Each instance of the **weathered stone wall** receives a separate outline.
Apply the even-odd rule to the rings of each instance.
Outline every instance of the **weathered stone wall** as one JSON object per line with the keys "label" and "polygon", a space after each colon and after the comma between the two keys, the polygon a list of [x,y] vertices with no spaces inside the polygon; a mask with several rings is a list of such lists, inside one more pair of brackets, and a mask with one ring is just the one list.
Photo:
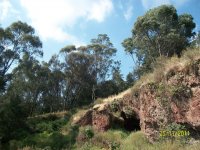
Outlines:
{"label": "weathered stone wall", "polygon": [[[125,107],[129,107],[134,113],[136,118],[140,120],[140,127],[142,131],[146,134],[150,141],[153,141],[159,138],[159,130],[165,127],[169,124],[173,122],[181,124],[187,125],[188,128],[191,128],[200,134],[200,61],[196,61],[194,67],[183,68],[178,70],[173,70],[173,73],[166,73],[165,77],[162,81],[158,82],[147,83],[141,86],[137,91],[138,92],[131,91],[123,96],[120,100],[120,106],[118,111],[122,112]],[[116,119],[116,117],[109,106],[113,102],[108,102],[96,105],[84,115],[77,122],[78,124],[83,125],[89,124],[93,126],[98,130],[104,131],[110,128],[114,119],[113,120],[113,115]]]}

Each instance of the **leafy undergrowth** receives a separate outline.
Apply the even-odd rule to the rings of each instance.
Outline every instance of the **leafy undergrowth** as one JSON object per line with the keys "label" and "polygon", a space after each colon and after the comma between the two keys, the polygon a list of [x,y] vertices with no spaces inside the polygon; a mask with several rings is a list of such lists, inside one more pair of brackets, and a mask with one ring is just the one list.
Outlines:
{"label": "leafy undergrowth", "polygon": [[[31,131],[22,131],[19,139],[15,139],[9,142],[9,145],[4,149],[18,150],[16,149],[25,150],[63,150],[98,150],[102,149],[107,150],[170,150],[198,150],[200,146],[200,142],[197,143],[187,144],[183,141],[176,139],[171,140],[169,139],[163,139],[157,142],[153,143],[149,143],[145,136],[141,131],[133,132],[128,132],[121,129],[111,129],[106,132],[98,132],[93,130],[91,126],[83,127],[71,126],[72,116],[77,112],[63,112],[59,113],[53,113],[41,115],[35,117],[29,118],[27,123]],[[182,58],[172,57],[171,59],[159,61],[154,72],[142,77],[132,88],[125,91],[116,96],[112,96],[105,99],[101,99],[95,103],[105,103],[114,101],[114,99],[123,97],[125,94],[130,93],[137,94],[139,88],[143,85],[149,83],[154,83],[156,86],[156,83],[164,83],[163,81],[175,75],[177,70],[187,73],[193,72],[196,73],[197,71],[196,66],[195,68],[196,62],[199,60],[200,52],[199,48],[191,51],[186,51]],[[176,98],[186,89],[182,87],[172,87],[171,94]],[[163,95],[162,91],[163,87],[162,84],[159,84],[157,91],[158,94]],[[80,110],[79,109],[78,114],[83,114],[84,111],[88,109],[88,107],[85,108]],[[114,110],[117,105],[113,105]],[[166,88],[163,89],[166,91]]]}
{"label": "leafy undergrowth", "polygon": [[[75,145],[75,149],[80,150],[103,150],[101,149],[108,150],[195,150],[199,149],[200,143],[193,144],[191,145],[187,144],[182,141],[178,139],[172,140],[167,139],[163,139],[158,142],[156,142],[153,144],[148,142],[148,140],[145,136],[141,131],[133,132],[128,132],[121,130],[109,130],[106,132],[97,132],[93,131],[94,132],[93,136],[87,136],[88,133],[92,132],[91,127],[86,127],[85,129],[81,129],[78,136],[77,141]],[[84,131],[89,131],[87,130],[91,130],[90,132],[86,132]]]}
{"label": "leafy undergrowth", "polygon": [[9,146],[4,149],[19,150],[142,150],[198,150],[200,146],[200,143],[187,144],[182,141],[177,139],[173,140],[167,139],[163,139],[153,144],[148,142],[147,138],[141,131],[129,132],[121,128],[116,128],[111,129],[106,132],[99,132],[95,130],[90,126],[82,127],[75,126],[71,126],[72,117],[73,113],[68,112],[61,116],[53,114],[49,114],[44,116],[40,116],[33,118],[29,118],[28,123],[32,132],[26,132],[22,133],[21,139],[15,140],[10,141]]}
{"label": "leafy undergrowth", "polygon": [[60,112],[62,113],[57,113],[47,114],[30,118],[28,119],[27,123],[30,129],[29,132],[23,132],[22,130],[22,134],[19,139],[11,140],[8,145],[5,146],[4,149],[19,150],[17,149],[24,150],[34,150],[41,149],[52,150],[71,149],[75,142],[75,139],[78,133],[78,127],[74,126],[71,126],[71,125],[70,121],[73,113],[65,112]]}

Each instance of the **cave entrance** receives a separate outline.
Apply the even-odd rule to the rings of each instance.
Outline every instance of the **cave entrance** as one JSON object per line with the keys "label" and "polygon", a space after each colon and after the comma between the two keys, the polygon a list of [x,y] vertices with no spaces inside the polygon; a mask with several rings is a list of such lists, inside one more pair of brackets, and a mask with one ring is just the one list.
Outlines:
{"label": "cave entrance", "polygon": [[122,110],[121,115],[121,116],[124,120],[124,126],[125,130],[130,131],[136,131],[141,130],[140,125],[140,119],[139,119],[135,116],[127,116]]}

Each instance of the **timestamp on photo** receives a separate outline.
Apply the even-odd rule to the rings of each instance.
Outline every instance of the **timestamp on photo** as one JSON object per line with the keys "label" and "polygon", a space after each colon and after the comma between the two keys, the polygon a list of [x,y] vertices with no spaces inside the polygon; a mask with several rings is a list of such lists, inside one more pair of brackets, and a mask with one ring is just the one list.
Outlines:
{"label": "timestamp on photo", "polygon": [[159,136],[162,137],[185,137],[190,135],[190,131],[184,130],[179,130],[175,131],[171,130],[173,131],[169,130],[162,130],[160,131],[159,132]]}

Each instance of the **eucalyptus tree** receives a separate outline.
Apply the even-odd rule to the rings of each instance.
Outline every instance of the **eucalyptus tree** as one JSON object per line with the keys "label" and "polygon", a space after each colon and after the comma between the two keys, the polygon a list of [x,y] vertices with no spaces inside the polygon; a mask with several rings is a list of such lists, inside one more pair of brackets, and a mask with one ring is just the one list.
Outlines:
{"label": "eucalyptus tree", "polygon": [[9,69],[22,59],[23,53],[27,53],[31,56],[37,55],[42,56],[43,54],[41,48],[42,48],[42,44],[38,36],[35,35],[35,31],[32,27],[27,24],[20,21],[16,22],[15,22],[8,27],[4,29],[0,27],[0,89],[2,90],[5,88],[6,82],[10,80],[11,76],[11,70],[9,73]]}
{"label": "eucalyptus tree", "polygon": [[95,76],[95,84],[93,84],[92,91],[92,97],[93,101],[94,101],[96,97],[95,93],[97,88],[97,85],[102,82],[111,75],[112,69],[118,65],[118,61],[114,61],[113,57],[115,56],[117,51],[116,49],[111,42],[109,37],[105,34],[99,34],[97,38],[91,40],[91,44],[88,45],[88,53],[92,55],[94,59],[93,67]]}
{"label": "eucalyptus tree", "polygon": [[127,52],[132,55],[136,56],[137,60],[137,65],[145,72],[152,69],[151,63],[154,63],[157,57],[162,56],[170,57],[176,54],[176,55],[180,56],[183,49],[190,45],[191,39],[194,35],[193,29],[195,28],[195,24],[193,21],[193,17],[189,14],[184,14],[178,15],[176,8],[171,5],[163,5],[158,7],[157,7],[146,12],[145,15],[138,17],[133,27],[132,32],[132,37],[125,39],[122,44]]}
{"label": "eucalyptus tree", "polygon": [[86,46],[81,46],[77,48],[73,45],[69,45],[61,49],[60,53],[64,55],[65,61],[65,72],[67,80],[67,89],[66,91],[68,99],[72,99],[68,102],[75,103],[87,103],[95,100],[96,96],[96,92],[98,85],[106,80],[112,72],[112,68],[116,66],[118,63],[112,58],[116,55],[116,50],[113,45],[110,41],[109,37],[105,34],[99,34],[97,38],[91,40],[91,43]]}

